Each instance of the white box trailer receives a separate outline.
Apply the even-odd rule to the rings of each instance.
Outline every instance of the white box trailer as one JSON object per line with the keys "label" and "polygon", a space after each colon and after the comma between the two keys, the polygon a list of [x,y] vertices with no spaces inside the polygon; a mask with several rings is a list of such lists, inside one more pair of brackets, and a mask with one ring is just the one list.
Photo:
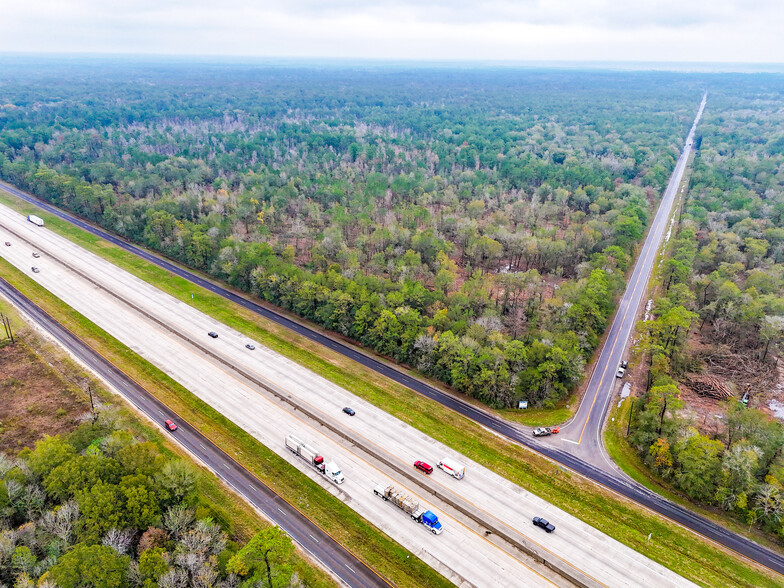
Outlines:
{"label": "white box trailer", "polygon": [[44,220],[39,217],[35,215],[28,215],[27,220],[40,227],[44,227]]}
{"label": "white box trailer", "polygon": [[444,458],[438,461],[437,466],[444,471],[452,476],[457,479],[463,479],[465,472],[465,467],[457,461],[448,458]]}
{"label": "white box trailer", "polygon": [[306,461],[322,474],[325,472],[325,467],[323,461],[323,457],[319,455],[317,451],[311,447],[307,445],[300,439],[293,435],[288,435],[285,439],[285,444],[288,449]]}

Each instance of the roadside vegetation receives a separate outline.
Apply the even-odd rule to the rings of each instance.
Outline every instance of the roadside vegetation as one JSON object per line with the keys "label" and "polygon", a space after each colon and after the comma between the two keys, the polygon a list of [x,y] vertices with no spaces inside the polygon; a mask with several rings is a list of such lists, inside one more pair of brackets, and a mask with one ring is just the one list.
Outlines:
{"label": "roadside vegetation", "polygon": [[644,73],[597,73],[499,70],[419,71],[276,69],[246,66],[164,66],[153,70],[128,63],[114,68],[76,64],[60,72],[51,65],[7,71],[0,93],[0,177],[45,199],[363,345],[493,407],[507,408],[527,399],[532,407],[552,408],[572,393],[612,314],[628,266],[671,171],[702,92],[697,80],[685,76]]}
{"label": "roadside vegetation", "polygon": [[[555,504],[603,532],[699,584],[709,586],[776,586],[775,575],[757,568],[634,505],[627,502],[519,446],[502,441],[473,422],[349,360],[227,301],[145,262],[62,221],[47,216],[47,225],[179,298],[363,398],[499,474]],[[409,565],[405,550],[396,547],[391,558],[361,535],[354,537],[343,524],[335,525],[336,517],[357,517],[350,509],[330,496],[255,440],[144,361],[130,355],[118,343],[115,352],[107,348],[107,335],[16,271],[14,285],[24,288],[49,310],[103,352],[165,402],[289,500],[308,509],[318,523],[369,561],[380,561],[377,568],[386,578],[395,578],[388,565]],[[371,538],[379,532],[369,527],[363,531]],[[367,556],[367,549],[375,549],[374,556]],[[15,201],[22,210],[28,206]]]}
{"label": "roadside vegetation", "polygon": [[[11,310],[0,302],[0,312],[12,315],[17,342],[0,342],[0,393],[3,399],[0,428],[0,585],[17,588],[115,587],[200,587],[239,588],[245,586],[332,586],[332,579],[302,559],[285,533],[261,521],[253,511],[228,493],[214,476],[198,468],[170,447],[160,433],[145,425],[60,353],[28,330]],[[94,410],[82,386],[93,387]]]}
{"label": "roadside vegetation", "polygon": [[658,485],[712,511],[715,518],[731,517],[735,524],[765,535],[768,542],[784,543],[784,428],[780,420],[784,417],[784,381],[779,363],[784,335],[784,139],[780,128],[784,122],[779,106],[784,89],[780,83],[753,92],[739,89],[712,94],[701,132],[688,194],[670,246],[658,270],[658,282],[649,320],[640,323],[640,355],[648,375],[638,391],[640,397],[632,416],[628,439],[640,462],[632,467],[640,476],[648,469]]}

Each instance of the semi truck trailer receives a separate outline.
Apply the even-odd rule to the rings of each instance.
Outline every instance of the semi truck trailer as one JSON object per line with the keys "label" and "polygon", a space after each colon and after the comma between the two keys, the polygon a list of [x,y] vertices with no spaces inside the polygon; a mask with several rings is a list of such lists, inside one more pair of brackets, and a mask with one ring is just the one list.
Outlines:
{"label": "semi truck trailer", "polygon": [[39,217],[35,215],[28,215],[27,220],[40,227],[44,227],[44,220]]}
{"label": "semi truck trailer", "polygon": [[391,485],[387,486],[382,484],[375,487],[373,491],[385,501],[391,502],[396,506],[408,514],[414,521],[422,524],[436,534],[442,533],[443,527],[434,513],[428,510],[421,508],[418,502],[404,493],[403,491]]}
{"label": "semi truck trailer", "polygon": [[324,475],[337,484],[341,484],[345,479],[338,465],[333,461],[325,464],[324,458],[320,455],[318,451],[311,447],[295,436],[290,434],[285,439],[285,443],[287,448],[307,462],[319,472]]}

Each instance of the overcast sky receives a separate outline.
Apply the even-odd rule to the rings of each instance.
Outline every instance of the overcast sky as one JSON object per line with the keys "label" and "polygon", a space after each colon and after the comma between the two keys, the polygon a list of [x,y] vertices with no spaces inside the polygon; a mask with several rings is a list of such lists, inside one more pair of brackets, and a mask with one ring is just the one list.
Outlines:
{"label": "overcast sky", "polygon": [[784,62],[784,0],[277,0],[0,0],[0,52],[101,53],[444,60],[555,60]]}

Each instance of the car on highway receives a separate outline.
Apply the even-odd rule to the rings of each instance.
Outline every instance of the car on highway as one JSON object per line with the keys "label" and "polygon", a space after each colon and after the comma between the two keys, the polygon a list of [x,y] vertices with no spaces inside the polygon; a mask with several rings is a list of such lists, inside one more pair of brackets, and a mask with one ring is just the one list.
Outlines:
{"label": "car on highway", "polygon": [[426,463],[422,461],[415,461],[414,463],[414,467],[419,470],[425,473],[426,474],[431,474],[433,471],[433,467]]}
{"label": "car on highway", "polygon": [[37,252],[33,252],[32,255],[35,258],[39,258],[40,256],[41,255]]}
{"label": "car on highway", "polygon": [[33,266],[31,269],[32,269],[32,272],[37,273],[41,272],[40,271],[38,267]]}
{"label": "car on highway", "polygon": [[546,427],[538,427],[534,429],[533,434],[535,437],[548,436],[552,434],[552,430]]}
{"label": "car on highway", "polygon": [[344,407],[343,410],[343,412],[351,416],[354,416],[355,414],[355,410],[349,407]]}
{"label": "car on highway", "polygon": [[255,350],[255,345],[249,343],[245,345],[246,348],[250,350]]}
{"label": "car on highway", "polygon": [[171,431],[176,431],[178,427],[172,420],[166,420],[164,424],[165,424],[166,428]]}
{"label": "car on highway", "polygon": [[8,241],[6,241],[5,244],[7,246],[11,246],[11,243]]}
{"label": "car on highway", "polygon": [[625,369],[623,366],[619,365],[616,375],[617,378],[622,378],[625,374]]}
{"label": "car on highway", "polygon": [[533,524],[543,529],[548,533],[554,532],[555,527],[545,519],[540,517],[533,517]]}
{"label": "car on highway", "polygon": [[215,332],[212,331],[207,334],[212,338],[218,338],[218,334]]}

